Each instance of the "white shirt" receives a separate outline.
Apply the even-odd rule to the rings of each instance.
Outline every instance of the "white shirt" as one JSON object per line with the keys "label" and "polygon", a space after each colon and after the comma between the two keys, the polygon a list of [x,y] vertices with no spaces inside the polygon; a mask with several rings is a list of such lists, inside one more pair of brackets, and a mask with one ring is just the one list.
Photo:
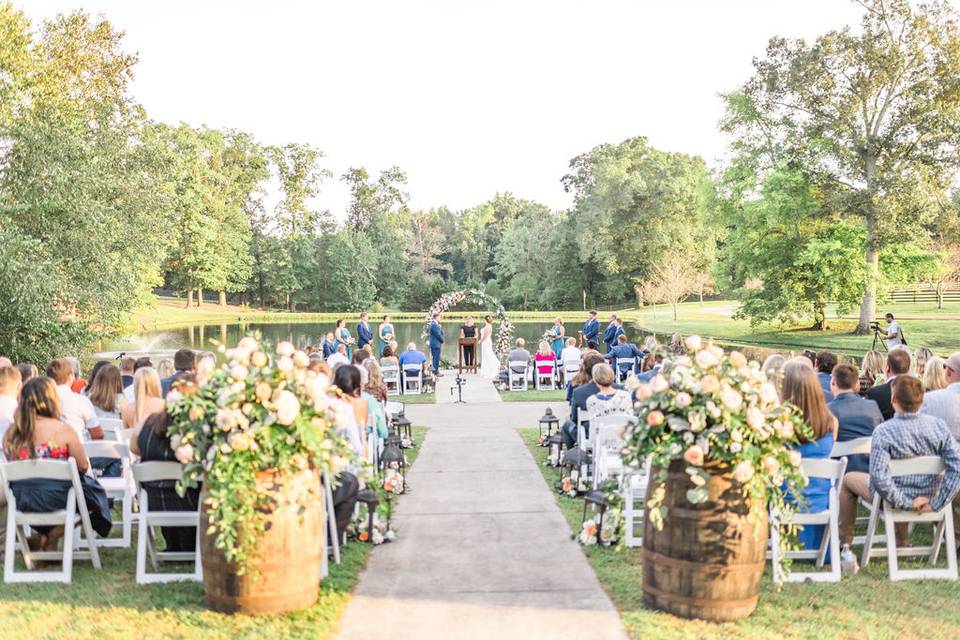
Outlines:
{"label": "white shirt", "polygon": [[560,361],[564,363],[571,362],[575,362],[579,364],[582,354],[580,349],[575,346],[565,346],[562,350],[560,356]]}
{"label": "white shirt", "polygon": [[339,352],[335,352],[329,356],[328,355],[327,362],[328,366],[332,369],[339,365],[350,364],[350,359],[345,355]]}
{"label": "white shirt", "polygon": [[955,382],[942,389],[929,392],[925,394],[920,413],[937,417],[944,421],[955,438],[960,440],[960,382]]}
{"label": "white shirt", "polygon": [[0,441],[1,443],[7,429],[14,422],[15,414],[18,403],[16,398],[6,395],[0,394]]}
{"label": "white shirt", "polygon": [[82,441],[86,440],[86,430],[99,425],[93,405],[88,398],[72,391],[68,385],[57,385],[56,389],[59,397],[64,421],[75,430]]}
{"label": "white shirt", "polygon": [[128,404],[133,405],[135,402],[135,392],[133,383],[123,390],[123,394]]}
{"label": "white shirt", "polygon": [[895,319],[887,326],[887,335],[894,334],[894,338],[886,339],[887,348],[889,350],[902,344],[902,336],[899,324]]}

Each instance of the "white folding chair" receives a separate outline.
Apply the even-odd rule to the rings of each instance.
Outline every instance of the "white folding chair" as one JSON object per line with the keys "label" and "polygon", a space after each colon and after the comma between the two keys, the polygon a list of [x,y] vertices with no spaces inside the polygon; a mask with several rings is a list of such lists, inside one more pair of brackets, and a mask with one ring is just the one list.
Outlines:
{"label": "white folding chair", "polygon": [[401,393],[400,384],[400,370],[398,365],[386,365],[381,368],[382,379],[387,391],[387,395],[398,395]]}
{"label": "white folding chair", "polygon": [[575,360],[567,360],[562,363],[562,368],[565,382],[569,382],[579,371],[580,367],[580,359]]}
{"label": "white folding chair", "polygon": [[784,514],[772,511],[770,515],[770,540],[771,546],[769,556],[772,560],[774,580],[781,578],[780,555],[780,527],[791,523],[802,526],[823,525],[827,527],[818,550],[789,550],[784,553],[785,557],[796,559],[815,559],[817,569],[822,568],[829,548],[831,570],[827,572],[820,571],[804,572],[792,571],[786,578],[786,582],[802,582],[808,580],[820,582],[840,582],[841,576],[839,529],[839,495],[840,485],[847,466],[847,457],[839,460],[823,459],[805,459],[801,461],[801,469],[806,478],[821,478],[829,480],[828,507],[825,511],[805,513],[795,512],[788,517]]}
{"label": "white folding chair", "polygon": [[104,440],[109,441],[115,441],[119,440],[118,433],[125,431],[122,419],[102,418],[98,421],[104,433]]}
{"label": "white folding chair", "polygon": [[[64,460],[38,459],[0,463],[0,474],[7,501],[7,515],[4,557],[4,579],[6,583],[39,582],[54,582],[71,583],[74,559],[89,558],[96,569],[102,568],[96,544],[89,544],[89,552],[74,551],[74,529],[79,526],[83,537],[90,542],[95,535],[91,524],[75,459]],[[46,513],[30,513],[18,511],[17,503],[9,483],[32,479],[41,479],[65,481],[71,484],[64,509]],[[27,526],[64,526],[63,551],[31,551],[28,546],[26,531]],[[58,560],[63,563],[60,571],[33,571],[35,560]],[[18,544],[27,572],[15,571],[15,559]]]}
{"label": "white folding chair", "polygon": [[508,362],[508,382],[510,391],[528,391],[528,372],[529,362],[517,361]]}
{"label": "white folding chair", "polygon": [[599,488],[600,483],[610,477],[615,476],[621,478],[624,472],[623,460],[620,452],[624,444],[623,433],[627,424],[636,420],[631,416],[623,415],[599,416],[590,422],[593,439],[593,463],[594,467],[593,480],[593,489]]}
{"label": "white folding chair", "polygon": [[[556,361],[539,361],[541,362],[534,362],[535,379],[535,389],[538,390],[548,389],[552,390],[556,388],[555,384],[556,372]],[[541,367],[549,367],[549,371],[541,372]]]}
{"label": "white folding chair", "polygon": [[[636,364],[636,357],[631,358],[615,358],[615,364],[614,368],[617,381],[621,383],[633,372]],[[627,367],[626,369],[621,369],[622,366]]]}
{"label": "white folding chair", "polygon": [[321,558],[321,577],[326,577],[329,573],[328,547],[332,548],[335,563],[339,565],[341,561],[339,541],[336,534],[337,529],[333,498],[331,477],[328,472],[324,472],[322,479],[324,489],[325,509],[327,516],[327,524],[324,528],[323,546],[323,550]]}
{"label": "white folding chair", "polygon": [[422,394],[423,384],[423,372],[421,368],[412,374],[408,371],[403,371],[402,376],[403,383],[402,388],[402,394],[417,395]]}
{"label": "white folding chair", "polygon": [[[856,439],[834,443],[829,457],[835,459],[857,455],[870,455],[872,438],[867,436]],[[867,526],[869,522],[869,516],[860,516],[855,519],[855,527]],[[852,545],[863,545],[866,538],[865,534],[853,537]],[[873,504],[859,497],[858,503],[872,513]],[[881,534],[874,537],[874,543],[885,544],[885,535]],[[874,556],[884,555],[883,549],[876,549],[872,552]]]}
{"label": "white folding chair", "polygon": [[[890,505],[877,494],[874,498],[861,564],[865,565],[873,554],[874,536],[879,515],[882,509],[886,541],[889,577],[891,581],[914,579],[958,579],[957,553],[953,523],[952,506],[950,502],[938,511],[918,514],[911,510],[899,510]],[[942,475],[945,469],[944,461],[939,456],[923,456],[890,461],[890,474],[892,478],[910,475]],[[896,545],[895,524],[902,523],[931,524],[934,528],[932,543],[927,546],[912,546],[898,549]],[[930,565],[936,564],[942,543],[946,545],[947,568],[899,569],[898,557],[908,557],[927,556]]]}
{"label": "white folding chair", "polygon": [[[178,581],[202,581],[202,568],[200,544],[199,510],[181,511],[151,511],[147,493],[143,486],[145,482],[173,481],[181,479],[183,467],[179,462],[150,461],[132,465],[132,473],[139,494],[138,539],[136,562],[136,584],[163,583]],[[157,551],[154,527],[196,527],[196,546],[194,552]],[[190,573],[159,573],[158,569],[161,562],[189,562],[194,561],[194,571]],[[148,574],[146,565],[148,554],[154,572]]]}
{"label": "white folding chair", "polygon": [[120,501],[122,518],[120,522],[114,522],[114,526],[120,524],[121,532],[121,538],[100,538],[96,540],[97,546],[102,547],[130,548],[132,539],[133,511],[135,487],[130,469],[131,462],[129,448],[125,443],[108,441],[93,441],[84,443],[84,448],[88,458],[98,457],[119,459],[121,463],[121,477],[98,477],[98,481],[105,490],[109,499]]}
{"label": "white folding chair", "polygon": [[627,547],[641,547],[643,543],[643,533],[645,506],[651,465],[650,458],[646,458],[641,469],[628,469],[625,474],[623,485],[623,504],[622,513],[624,528],[624,541]]}

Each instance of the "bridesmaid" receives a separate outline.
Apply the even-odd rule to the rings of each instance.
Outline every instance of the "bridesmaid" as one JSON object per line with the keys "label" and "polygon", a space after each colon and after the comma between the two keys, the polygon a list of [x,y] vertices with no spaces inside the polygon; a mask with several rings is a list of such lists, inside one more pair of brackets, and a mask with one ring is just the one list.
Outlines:
{"label": "bridesmaid", "polygon": [[549,332],[556,336],[551,342],[551,349],[558,360],[560,359],[560,355],[564,347],[565,337],[565,329],[561,317],[555,318],[553,326]]}
{"label": "bridesmaid", "polygon": [[394,339],[395,333],[393,325],[390,322],[389,315],[383,315],[383,322],[379,325],[378,330],[379,343],[378,346],[378,355],[382,356],[384,350]]}
{"label": "bridesmaid", "polygon": [[336,326],[334,334],[335,338],[335,351],[342,344],[346,346],[346,354],[348,358],[352,357],[352,349],[350,345],[354,342],[343,318],[336,321]]}

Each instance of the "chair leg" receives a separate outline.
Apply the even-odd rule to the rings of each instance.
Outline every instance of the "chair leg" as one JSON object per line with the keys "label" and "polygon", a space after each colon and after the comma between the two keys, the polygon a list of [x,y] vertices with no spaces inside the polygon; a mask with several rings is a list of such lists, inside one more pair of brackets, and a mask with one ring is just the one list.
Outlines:
{"label": "chair leg", "polygon": [[948,512],[945,516],[944,520],[934,526],[933,537],[931,545],[931,551],[928,559],[930,564],[935,565],[938,559],[941,545],[943,541],[946,520],[951,518],[952,514]]}
{"label": "chair leg", "polygon": [[[834,580],[839,582],[842,576],[841,567],[839,532],[839,515],[838,510],[834,510],[831,514],[829,527],[830,547],[831,574]],[[823,554],[821,551],[821,567],[822,563]],[[824,538],[828,537],[825,534]]]}
{"label": "chair leg", "polygon": [[32,553],[29,547],[28,541],[28,536],[25,530],[26,527],[19,527],[13,526],[16,533],[17,540],[20,546],[22,555],[26,569],[30,571],[34,570],[34,563]]}
{"label": "chair leg", "polygon": [[866,567],[869,562],[873,545],[879,517],[879,508],[875,501],[869,518],[867,528],[861,560],[861,567]]}
{"label": "chair leg", "polygon": [[955,536],[953,516],[949,508],[945,514],[945,521],[944,525],[946,536],[947,569],[951,576],[954,580],[958,579],[957,552],[957,548],[955,542]]}
{"label": "chair leg", "polygon": [[780,522],[776,519],[772,519],[770,526],[771,552],[772,568],[773,581],[778,582],[782,580],[780,564]]}
{"label": "chair leg", "polygon": [[202,556],[201,551],[201,542],[199,520],[196,529],[195,554],[195,560],[194,575],[196,580],[202,582],[203,578]]}
{"label": "chair leg", "polygon": [[[69,584],[72,579],[74,540],[73,532],[76,521],[76,506],[75,501],[68,501],[63,538],[62,565],[63,576],[64,578],[63,582]],[[94,540],[89,540],[91,558],[95,558],[96,546]],[[98,559],[94,566],[99,569],[99,564]],[[81,528],[83,523],[81,519]]]}
{"label": "chair leg", "polygon": [[7,584],[12,581],[13,577],[16,549],[16,539],[19,532],[15,519],[15,504],[8,503],[7,521],[5,535],[4,562],[4,580]]}
{"label": "chair leg", "polygon": [[141,584],[145,582],[146,566],[146,560],[148,545],[148,537],[150,534],[150,528],[146,519],[146,515],[141,512],[139,520],[136,559],[136,580],[137,584]]}
{"label": "chair leg", "polygon": [[897,580],[899,575],[898,559],[897,554],[897,542],[895,532],[895,525],[888,511],[884,509],[884,523],[886,535],[886,543],[889,577],[891,581]]}

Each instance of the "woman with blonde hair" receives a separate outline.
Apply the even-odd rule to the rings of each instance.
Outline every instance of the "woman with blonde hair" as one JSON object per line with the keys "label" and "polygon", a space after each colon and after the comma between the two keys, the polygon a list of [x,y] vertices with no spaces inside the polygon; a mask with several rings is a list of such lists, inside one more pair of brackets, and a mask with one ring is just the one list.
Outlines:
{"label": "woman with blonde hair", "polygon": [[783,372],[786,362],[786,358],[777,352],[768,356],[764,361],[761,367],[761,371],[765,374],[768,380],[777,388],[778,392],[781,392],[783,377]]}
{"label": "woman with blonde hair", "polygon": [[541,340],[538,346],[538,351],[534,357],[539,374],[546,374],[551,373],[554,369],[556,361],[556,356],[550,345],[546,340]]}
{"label": "woman with blonde hair", "polygon": [[926,392],[943,389],[948,386],[948,381],[946,375],[946,361],[939,356],[931,355],[926,361],[922,376],[923,385]]}
{"label": "woman with blonde hair", "polygon": [[935,355],[929,348],[921,347],[916,350],[913,355],[913,374],[917,377],[922,379],[925,373],[927,362]]}
{"label": "woman with blonde hair", "polygon": [[884,372],[886,364],[885,358],[878,352],[874,350],[870,350],[865,355],[862,362],[860,383],[861,389],[861,394],[865,394],[869,389],[886,381]]}
{"label": "woman with blonde hair", "polygon": [[168,358],[163,358],[158,364],[156,370],[158,376],[161,380],[173,376],[176,371],[172,360]]}
{"label": "woman with blonde hair", "polygon": [[162,393],[160,379],[155,369],[151,367],[142,367],[135,372],[133,385],[134,391],[134,402],[124,407],[121,412],[121,416],[125,428],[139,428],[148,415],[166,410],[165,403]]}
{"label": "woman with blonde hair", "polygon": [[[829,457],[838,431],[838,421],[827,407],[823,392],[813,367],[806,357],[799,357],[788,360],[784,366],[781,399],[796,406],[812,434],[798,433],[799,445],[795,447],[804,459],[825,459]],[[808,485],[802,492],[805,504],[801,509],[809,513],[825,511],[829,506],[830,480],[822,478],[811,478]],[[824,525],[806,525],[799,531],[799,539],[806,549],[819,549],[824,531]]]}

